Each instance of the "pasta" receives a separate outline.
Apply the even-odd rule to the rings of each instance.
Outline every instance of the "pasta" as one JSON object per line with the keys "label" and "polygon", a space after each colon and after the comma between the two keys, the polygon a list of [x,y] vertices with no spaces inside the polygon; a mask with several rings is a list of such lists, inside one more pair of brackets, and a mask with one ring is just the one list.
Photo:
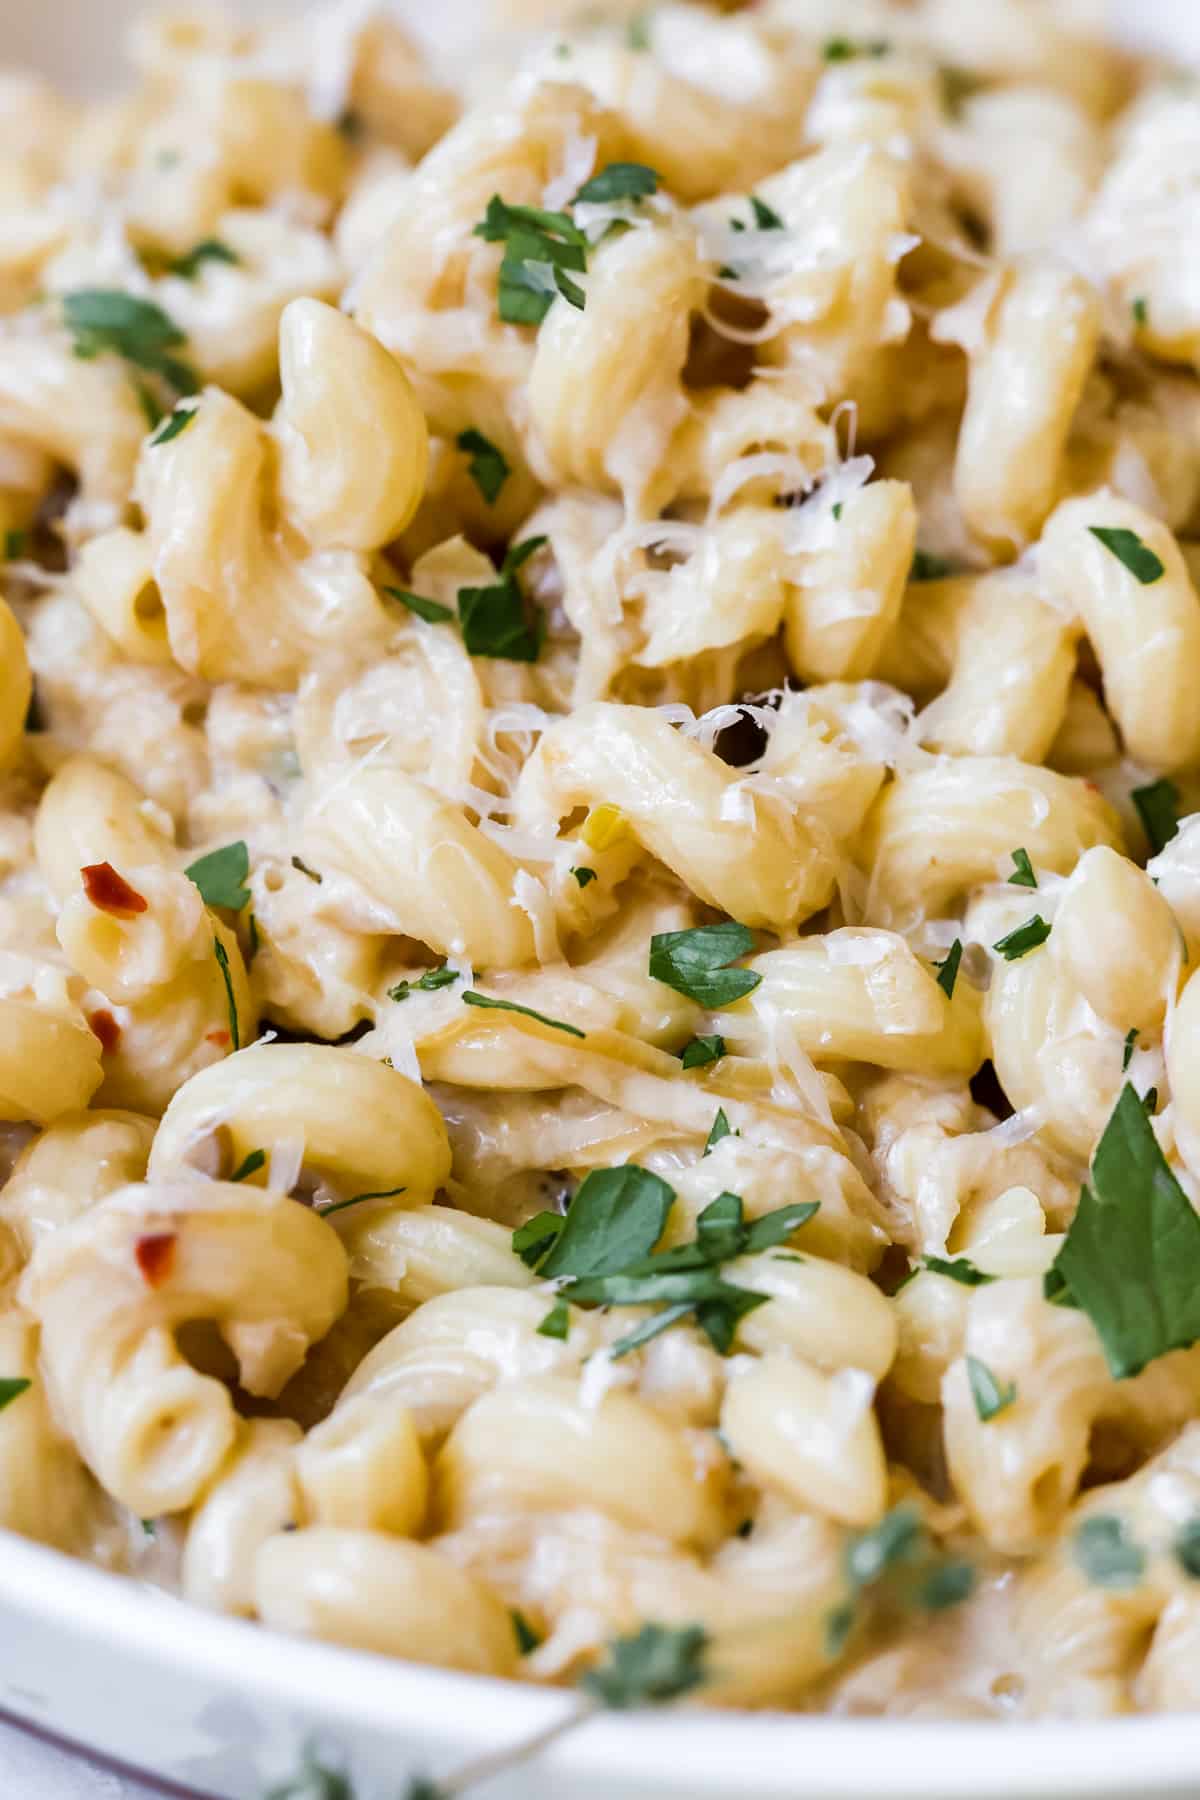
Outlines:
{"label": "pasta", "polygon": [[218,13],[168,12],[138,24],[124,99],[70,105],[30,79],[0,87],[0,1526],[263,1627],[402,1659],[603,1694],[640,1640],[697,1660],[652,1697],[854,1714],[1072,1717],[1196,1706],[1200,1588],[1200,317],[1189,263],[1200,89],[1103,42],[1051,0],[781,0],[578,6],[480,6],[488,34],[435,74],[386,8],[332,6],[242,27]]}

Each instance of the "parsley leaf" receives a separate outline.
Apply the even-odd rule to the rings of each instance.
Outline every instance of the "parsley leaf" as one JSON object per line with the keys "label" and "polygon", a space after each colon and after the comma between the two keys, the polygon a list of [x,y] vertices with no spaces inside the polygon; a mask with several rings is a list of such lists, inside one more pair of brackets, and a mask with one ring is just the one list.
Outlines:
{"label": "parsley leaf", "polygon": [[395,1197],[404,1194],[407,1190],[404,1185],[390,1190],[369,1191],[321,1208],[319,1216],[326,1217],[351,1207],[369,1201]]}
{"label": "parsley leaf", "polygon": [[511,473],[511,466],[501,450],[477,429],[471,428],[460,433],[456,440],[457,448],[470,456],[468,473],[488,504],[494,505]]}
{"label": "parsley leaf", "polygon": [[1008,877],[1008,884],[1036,889],[1038,885],[1037,877],[1026,849],[1020,848],[1011,853],[1014,866],[1014,873]]}
{"label": "parsley leaf", "polygon": [[492,195],[484,221],[474,227],[474,234],[490,242],[502,242],[506,246],[499,277],[498,309],[501,320],[516,324],[541,324],[558,294],[582,311],[586,297],[567,272],[586,272],[586,238],[565,213],[508,204],[498,195]]}
{"label": "parsley leaf", "polygon": [[471,655],[532,663],[538,660],[544,636],[545,620],[540,610],[535,609],[532,623],[527,619],[525,599],[517,579],[518,571],[547,541],[544,535],[528,539],[512,548],[505,557],[496,582],[482,587],[466,587],[458,590],[458,605],[464,644]]}
{"label": "parsley leaf", "polygon": [[520,1610],[512,1609],[510,1614],[519,1651],[523,1656],[537,1649],[544,1640],[528,1621]]}
{"label": "parsley leaf", "polygon": [[668,1627],[653,1623],[644,1625],[638,1633],[614,1640],[608,1647],[605,1661],[582,1676],[580,1685],[610,1710],[630,1710],[677,1699],[701,1685],[707,1677],[705,1658],[709,1638],[701,1626]]}
{"label": "parsley leaf", "polygon": [[848,38],[839,36],[826,41],[822,50],[823,59],[827,62],[834,63],[854,60],[863,57],[881,58],[889,53],[890,45],[887,40],[875,40],[864,43],[858,43]]}
{"label": "parsley leaf", "polygon": [[241,1048],[239,1022],[235,992],[230,967],[228,955],[220,939],[214,937],[213,943],[215,956],[222,978],[226,992],[231,1042],[235,1052]]}
{"label": "parsley leaf", "polygon": [[455,616],[452,609],[430,598],[412,593],[394,586],[384,586],[383,592],[401,603],[411,611],[428,623],[441,623],[453,620]]}
{"label": "parsley leaf", "polygon": [[629,22],[626,32],[626,43],[630,49],[643,52],[651,49],[650,36],[650,17],[648,12],[642,12],[634,16]]}
{"label": "parsley leaf", "polygon": [[1131,309],[1135,323],[1142,328],[1148,324],[1149,313],[1148,302],[1145,296],[1138,296],[1133,300]]}
{"label": "parsley leaf", "polygon": [[725,1039],[719,1035],[693,1038],[685,1047],[681,1055],[682,1069],[687,1070],[708,1065],[722,1058],[726,1053]]}
{"label": "parsley leaf", "polygon": [[[660,1238],[675,1197],[673,1189],[660,1178],[632,1163],[616,1168],[590,1172],[578,1188],[539,1274],[546,1277],[596,1277],[620,1270],[647,1258]],[[514,1250],[522,1252],[514,1233]]]}
{"label": "parsley leaf", "polygon": [[1011,962],[1020,959],[1045,943],[1051,934],[1051,926],[1038,914],[1023,925],[996,942],[993,947],[1006,961]]}
{"label": "parsley leaf", "polygon": [[934,965],[938,970],[937,983],[948,999],[952,1000],[963,953],[963,945],[961,939],[956,939],[943,962]]}
{"label": "parsley leaf", "polygon": [[749,198],[754,217],[756,228],[760,230],[786,230],[785,222],[779,214],[758,196],[751,194]]}
{"label": "parsley leaf", "polygon": [[704,1147],[703,1155],[707,1156],[721,1140],[730,1135],[740,1135],[740,1133],[735,1133],[730,1125],[723,1108],[719,1108],[717,1112]]}
{"label": "parsley leaf", "polygon": [[197,392],[198,380],[189,366],[169,353],[186,342],[186,336],[158,305],[117,290],[79,289],[63,296],[64,321],[74,340],[74,354],[87,361],[104,352],[114,352],[136,366],[162,376],[181,396]]}
{"label": "parsley leaf", "polygon": [[1139,1028],[1133,1028],[1127,1033],[1124,1043],[1122,1066],[1123,1073],[1128,1070],[1139,1033]]}
{"label": "parsley leaf", "polygon": [[918,549],[914,556],[909,578],[911,582],[924,582],[941,580],[952,576],[955,572],[953,564],[944,558],[929,552]]}
{"label": "parsley leaf", "polygon": [[1180,792],[1171,780],[1165,777],[1155,782],[1133,790],[1131,796],[1154,854],[1160,853],[1178,832]]}
{"label": "parsley leaf", "polygon": [[472,1007],[506,1011],[528,1017],[542,1024],[580,1039],[587,1037],[585,1032],[569,1024],[551,1018],[527,1007],[486,996],[474,991],[466,991],[462,997],[465,1004]]}
{"label": "parsley leaf", "polygon": [[398,1003],[407,999],[411,993],[416,991],[435,992],[451,985],[461,978],[460,972],[444,964],[427,972],[414,982],[404,981],[387,990],[388,998]]}
{"label": "parsley leaf", "polygon": [[24,531],[17,529],[13,529],[5,532],[3,536],[3,557],[5,561],[14,561],[19,560],[26,555],[28,548],[28,534]]}
{"label": "parsley leaf", "polygon": [[201,857],[187,867],[184,872],[197,888],[206,905],[240,911],[250,900],[250,891],[244,886],[249,870],[249,856],[246,842],[240,840]]}
{"label": "parsley leaf", "polygon": [[242,259],[227,245],[217,238],[208,238],[200,241],[187,253],[171,261],[167,266],[169,272],[193,282],[198,276],[204,264],[210,262],[218,262],[229,265],[238,265]]}
{"label": "parsley leaf", "polygon": [[584,888],[592,881],[598,878],[595,870],[587,866],[572,868],[571,872],[580,888]]}
{"label": "parsley leaf", "polygon": [[1200,1220],[1166,1163],[1143,1105],[1132,1085],[1125,1085],[1093,1158],[1091,1184],[1082,1189],[1079,1206],[1051,1271],[1094,1324],[1114,1379],[1132,1377],[1155,1358],[1200,1340]]}
{"label": "parsley leaf", "polygon": [[232,1183],[241,1183],[260,1170],[266,1163],[266,1152],[260,1148],[250,1152],[229,1178]]}
{"label": "parsley leaf", "polygon": [[1165,575],[1165,567],[1160,559],[1135,532],[1127,528],[1091,527],[1087,529],[1130,572],[1141,585],[1153,585]]}
{"label": "parsley leaf", "polygon": [[535,1267],[563,1230],[566,1222],[565,1215],[544,1211],[536,1215],[514,1230],[512,1237],[512,1249],[528,1267]]}
{"label": "parsley leaf", "polygon": [[706,1007],[722,1007],[753,992],[763,981],[759,973],[729,967],[736,959],[749,953],[755,946],[754,934],[741,924],[729,921],[720,924],[653,936],[650,944],[649,975]]}
{"label": "parsley leaf", "polygon": [[177,406],[154,433],[150,439],[150,447],[157,447],[167,443],[178,437],[194,421],[198,408],[194,406],[189,407]]}
{"label": "parsley leaf", "polygon": [[32,1383],[29,1378],[0,1378],[0,1411],[2,1411],[16,1399],[31,1387]]}
{"label": "parsley leaf", "polygon": [[589,179],[577,192],[572,203],[605,203],[627,200],[637,202],[658,192],[660,178],[656,171],[642,164],[630,162],[614,162]]}
{"label": "parsley leaf", "polygon": [[1093,1514],[1079,1525],[1072,1539],[1072,1554],[1077,1565],[1093,1585],[1114,1589],[1123,1589],[1135,1586],[1140,1582],[1145,1568],[1145,1554],[1130,1538],[1124,1521],[1115,1515]]}
{"label": "parsley leaf", "polygon": [[847,1542],[844,1553],[844,1563],[847,1576],[854,1587],[861,1588],[873,1584],[899,1564],[912,1558],[920,1549],[924,1532],[919,1514],[912,1507],[898,1506],[887,1514],[879,1525],[856,1535]]}
{"label": "parsley leaf", "polygon": [[977,1414],[981,1422],[989,1422],[1014,1403],[1017,1391],[1015,1383],[1001,1384],[985,1363],[968,1353],[966,1360],[968,1379]]}
{"label": "parsley leaf", "polygon": [[536,1328],[537,1335],[564,1341],[568,1339],[570,1318],[568,1305],[565,1300],[559,1299]]}
{"label": "parsley leaf", "polygon": [[980,1270],[965,1255],[947,1259],[926,1254],[920,1259],[925,1269],[953,1280],[964,1286],[974,1287],[988,1284],[996,1279]]}

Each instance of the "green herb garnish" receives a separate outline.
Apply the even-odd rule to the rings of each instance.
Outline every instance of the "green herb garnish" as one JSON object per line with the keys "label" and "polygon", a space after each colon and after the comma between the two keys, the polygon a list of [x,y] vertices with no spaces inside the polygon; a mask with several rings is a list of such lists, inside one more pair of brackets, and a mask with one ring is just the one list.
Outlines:
{"label": "green herb garnish", "polygon": [[626,1711],[674,1700],[695,1689],[706,1679],[705,1656],[709,1638],[702,1627],[695,1625],[673,1628],[648,1623],[636,1634],[615,1640],[609,1647],[605,1661],[582,1676],[580,1686],[611,1710]]}
{"label": "green herb garnish", "polygon": [[989,1422],[1011,1406],[1017,1397],[1016,1383],[1001,1384],[985,1363],[971,1355],[967,1355],[966,1362],[969,1385],[979,1419],[983,1422]]}
{"label": "green herb garnish", "polygon": [[1008,884],[1036,889],[1038,885],[1037,877],[1026,849],[1020,848],[1011,853],[1014,866],[1014,873],[1008,877]]}
{"label": "green herb garnish", "polygon": [[718,1060],[726,1054],[726,1046],[724,1038],[719,1035],[693,1038],[684,1049],[681,1056],[682,1066],[684,1070],[705,1066]]}
{"label": "green herb garnish", "polygon": [[1200,1340],[1200,1220],[1166,1162],[1145,1109],[1132,1085],[1125,1085],[1093,1158],[1090,1184],[1084,1187],[1065,1241],[1050,1272],[1056,1279],[1055,1298],[1065,1292],[1092,1319],[1114,1379],[1132,1377],[1157,1357]]}
{"label": "green herb garnish", "polygon": [[920,1260],[926,1270],[953,1280],[964,1286],[975,1287],[988,1284],[996,1278],[982,1272],[969,1258],[962,1256],[948,1259],[926,1254]]}
{"label": "green herb garnish", "polygon": [[722,1007],[746,996],[760,985],[763,977],[756,972],[729,967],[736,959],[749,953],[755,946],[754,934],[741,924],[729,921],[720,924],[653,936],[650,944],[649,975],[708,1008]]}
{"label": "green herb garnish", "polygon": [[1178,832],[1180,792],[1171,780],[1164,777],[1153,783],[1133,790],[1131,796],[1154,854],[1160,853]]}
{"label": "green herb garnish", "polygon": [[[558,1227],[551,1251],[538,1271],[545,1278],[599,1276],[620,1270],[649,1256],[662,1234],[675,1192],[660,1178],[632,1163],[618,1168],[590,1172],[579,1186],[564,1219],[552,1214],[538,1216],[544,1222],[553,1219]],[[512,1243],[518,1254],[524,1254],[516,1232]],[[536,1220],[519,1229],[527,1233]]]}
{"label": "green herb garnish", "polygon": [[462,997],[465,1004],[472,1007],[505,1011],[525,1016],[554,1029],[564,1032],[576,1038],[583,1039],[587,1036],[584,1031],[564,1022],[553,1019],[530,1008],[483,995],[473,991],[466,991]]}
{"label": "green herb garnish", "polygon": [[586,237],[565,213],[508,204],[498,195],[492,195],[484,221],[474,227],[474,234],[489,242],[504,243],[505,251],[499,275],[498,302],[499,318],[508,323],[538,325],[544,320],[557,294],[582,311],[586,297],[570,274],[586,272]]}
{"label": "green herb garnish", "polygon": [[368,1191],[344,1200],[336,1202],[320,1209],[319,1216],[323,1218],[366,1202],[403,1195],[408,1190],[404,1185],[388,1190]]}
{"label": "green herb garnish", "polygon": [[0,1378],[0,1411],[2,1411],[21,1395],[31,1387],[32,1383],[30,1378]]}
{"label": "green herb garnish", "polygon": [[506,660],[532,663],[538,660],[544,639],[545,615],[535,608],[532,624],[527,617],[525,599],[517,577],[518,571],[548,541],[543,535],[526,540],[513,547],[505,557],[496,582],[482,587],[464,587],[458,591],[458,606],[464,644],[470,654]]}
{"label": "green herb garnish", "polygon": [[1128,1070],[1139,1033],[1138,1028],[1133,1028],[1127,1033],[1124,1043],[1122,1066],[1123,1073]]}
{"label": "green herb garnish", "polygon": [[477,429],[471,428],[460,433],[456,440],[457,448],[470,457],[468,473],[488,504],[494,505],[511,473],[511,466],[501,450]]}
{"label": "green herb garnish", "polygon": [[250,890],[244,886],[249,873],[249,856],[246,842],[240,840],[201,857],[187,867],[184,872],[197,888],[206,905],[240,911],[250,900]]}
{"label": "green herb garnish", "polygon": [[1077,1565],[1093,1585],[1114,1589],[1126,1589],[1137,1585],[1143,1577],[1146,1556],[1129,1536],[1125,1522],[1115,1515],[1094,1514],[1083,1521],[1075,1531],[1072,1541],[1072,1554]]}
{"label": "green herb garnish", "polygon": [[191,425],[197,414],[198,406],[177,406],[154,433],[150,439],[150,447],[157,447],[165,444],[176,438]]}
{"label": "green herb garnish", "polygon": [[629,162],[613,162],[589,179],[577,192],[571,204],[586,203],[602,204],[630,200],[636,203],[657,193],[661,179],[655,171],[645,165]]}
{"label": "green herb garnish", "polygon": [[227,245],[217,238],[207,238],[199,242],[187,253],[168,263],[167,268],[169,273],[180,276],[189,281],[195,281],[206,263],[216,262],[228,265],[238,265],[242,259]]}
{"label": "green herb garnish", "polygon": [[909,578],[911,582],[926,582],[946,579],[955,573],[954,565],[946,559],[933,553],[917,549],[914,556]]}
{"label": "green herb garnish", "polygon": [[1175,1558],[1186,1574],[1193,1579],[1200,1579],[1200,1516],[1196,1516],[1182,1526],[1176,1535],[1173,1547]]}
{"label": "green herb garnish", "polygon": [[63,306],[65,324],[74,339],[74,354],[88,361],[105,352],[113,352],[134,366],[162,376],[181,396],[197,392],[198,380],[188,365],[170,353],[186,342],[186,336],[164,311],[154,303],[117,290],[83,289],[64,295]]}
{"label": "green herb garnish", "polygon": [[592,881],[597,880],[597,874],[595,870],[587,866],[574,868],[570,871],[580,888],[584,888]]}
{"label": "green herb garnish", "polygon": [[730,1125],[723,1108],[719,1108],[705,1143],[703,1155],[707,1156],[721,1140],[730,1135],[740,1135],[740,1133],[735,1133]]}
{"label": "green herb garnish", "polygon": [[519,1650],[522,1655],[526,1655],[539,1648],[544,1640],[528,1621],[520,1610],[512,1609],[510,1613]]}
{"label": "green herb garnish", "polygon": [[1152,585],[1165,575],[1165,565],[1134,531],[1127,528],[1091,527],[1087,529],[1135,578],[1141,585]]}
{"label": "green herb garnish", "polygon": [[257,1149],[250,1152],[229,1178],[232,1183],[241,1183],[264,1167],[267,1161],[266,1152],[262,1149]]}
{"label": "green herb garnish", "polygon": [[290,859],[291,865],[295,870],[317,885],[323,885],[323,876],[304,862],[298,855],[292,855]]}
{"label": "green herb garnish", "polygon": [[239,1022],[235,993],[227,951],[219,938],[213,938],[214,952],[226,991],[231,1043],[235,1052],[241,1048]]}
{"label": "green herb garnish", "polygon": [[568,1304],[563,1300],[558,1300],[536,1328],[537,1335],[564,1341],[568,1338],[570,1317]]}
{"label": "green herb garnish", "polygon": [[751,193],[749,200],[753,214],[756,228],[760,230],[786,230],[785,221],[778,213],[758,196]]}
{"label": "green herb garnish", "polygon": [[1147,327],[1149,314],[1148,302],[1145,296],[1137,296],[1132,303],[1132,312],[1135,323],[1140,327]]}
{"label": "green herb garnish", "polygon": [[1051,934],[1051,926],[1038,914],[1023,925],[996,942],[993,947],[1006,961],[1011,962],[1020,959],[1045,943]]}
{"label": "green herb garnish", "polygon": [[388,998],[398,1003],[407,999],[411,993],[418,991],[433,992],[446,988],[461,978],[460,972],[452,969],[445,964],[427,972],[414,982],[404,981],[387,990]]}
{"label": "green herb garnish", "polygon": [[432,599],[392,586],[384,586],[382,592],[398,601],[426,622],[432,624],[452,621],[455,615],[452,609]]}
{"label": "green herb garnish", "polygon": [[956,939],[950,949],[946,958],[940,963],[933,964],[938,971],[937,983],[948,999],[952,1001],[963,954],[963,945],[961,939]]}

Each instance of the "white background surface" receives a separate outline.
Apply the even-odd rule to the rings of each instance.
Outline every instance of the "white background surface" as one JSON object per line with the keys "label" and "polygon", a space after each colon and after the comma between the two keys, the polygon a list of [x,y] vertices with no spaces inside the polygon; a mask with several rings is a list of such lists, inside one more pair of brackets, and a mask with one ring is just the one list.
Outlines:
{"label": "white background surface", "polygon": [[[125,19],[142,10],[146,0],[14,0],[0,0],[0,63],[34,63],[60,79],[95,81],[98,74],[115,73],[114,47]],[[0,1795],[5,1800],[155,1800],[160,1791],[93,1767],[0,1723]],[[1175,48],[1200,60],[1200,0],[1122,0],[1118,7],[1141,42]],[[964,7],[989,4],[989,0],[960,0]],[[48,43],[53,45],[55,68],[46,53]]]}

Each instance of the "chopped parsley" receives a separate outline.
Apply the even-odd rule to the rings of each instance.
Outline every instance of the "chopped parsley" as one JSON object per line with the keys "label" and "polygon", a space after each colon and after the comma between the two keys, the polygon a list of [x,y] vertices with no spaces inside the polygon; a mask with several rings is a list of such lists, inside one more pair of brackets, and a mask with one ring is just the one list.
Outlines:
{"label": "chopped parsley", "polygon": [[689,1070],[716,1062],[726,1054],[726,1046],[724,1038],[718,1035],[693,1038],[685,1047],[681,1055],[682,1069]]}
{"label": "chopped parsley", "polygon": [[847,1543],[844,1554],[846,1574],[854,1587],[859,1588],[874,1584],[899,1564],[910,1559],[919,1549],[923,1534],[922,1520],[914,1509],[900,1505],[887,1514],[878,1526],[854,1536]]}
{"label": "chopped parsley", "polygon": [[1036,889],[1038,885],[1037,877],[1028,854],[1024,848],[1020,848],[1011,853],[1014,866],[1014,873],[1008,877],[1008,884]]}
{"label": "chopped parsley", "polygon": [[263,1149],[255,1149],[249,1153],[229,1178],[232,1183],[241,1183],[260,1170],[265,1166],[267,1160],[266,1153]]}
{"label": "chopped parsley", "polygon": [[756,228],[760,230],[786,230],[784,219],[772,208],[757,195],[751,194],[749,199],[754,218]]}
{"label": "chopped parsley", "polygon": [[942,580],[951,576],[955,573],[954,565],[946,559],[933,553],[918,549],[914,556],[909,577],[910,581],[917,583]]}
{"label": "chopped parsley", "polygon": [[915,1507],[903,1503],[888,1513],[878,1525],[849,1539],[843,1552],[843,1569],[853,1597],[831,1611],[826,1621],[826,1653],[833,1659],[841,1654],[854,1626],[859,1602],[869,1591],[885,1584],[902,1598],[930,1612],[940,1612],[969,1598],[974,1584],[974,1571],[970,1564],[941,1554]]}
{"label": "chopped parsley", "polygon": [[1142,1578],[1145,1567],[1145,1554],[1129,1536],[1125,1522],[1114,1514],[1093,1514],[1079,1525],[1072,1538],[1072,1552],[1075,1563],[1093,1585],[1114,1589],[1126,1589],[1137,1585]]}
{"label": "chopped parsley", "polygon": [[580,888],[584,888],[591,882],[597,879],[597,874],[595,870],[589,867],[584,866],[572,868],[570,872]]}
{"label": "chopped parsley", "polygon": [[197,243],[192,249],[167,265],[168,272],[190,281],[196,280],[205,264],[215,262],[234,266],[240,264],[241,259],[228,245],[216,238],[206,238]]}
{"label": "chopped parsley", "polygon": [[615,162],[608,165],[584,184],[575,195],[572,205],[583,203],[601,204],[629,200],[636,203],[658,192],[660,177],[654,170],[642,164],[629,162]]}
{"label": "chopped parsley", "polygon": [[1164,777],[1153,783],[1133,790],[1130,796],[1137,811],[1153,853],[1159,854],[1178,832],[1180,792],[1171,780]]}
{"label": "chopped parsley", "polygon": [[513,1003],[486,996],[474,991],[466,991],[462,997],[465,1004],[472,1007],[499,1010],[522,1015],[551,1028],[564,1032],[576,1038],[583,1039],[587,1036],[585,1032],[569,1024],[548,1017],[532,1009]]}
{"label": "chopped parsley", "polygon": [[630,49],[641,52],[647,51],[651,48],[650,31],[650,15],[647,11],[634,15],[626,28],[626,43]]}
{"label": "chopped parsley", "polygon": [[1132,1377],[1157,1357],[1200,1340],[1200,1220],[1166,1162],[1143,1104],[1132,1085],[1126,1083],[1094,1155],[1090,1185],[1085,1185],[1065,1241],[1046,1280],[1048,1297],[1076,1305],[1088,1315],[1100,1339],[1113,1378]]}
{"label": "chopped parsley", "polygon": [[1200,1516],[1195,1516],[1181,1527],[1175,1538],[1173,1549],[1176,1560],[1187,1575],[1193,1579],[1200,1579]]}
{"label": "chopped parsley", "polygon": [[3,555],[5,561],[18,561],[28,553],[28,534],[22,530],[13,529],[5,532],[3,538]]}
{"label": "chopped parsley", "polygon": [[[286,1782],[271,1789],[263,1800],[355,1800],[353,1788],[345,1775],[330,1768],[317,1760],[312,1750],[304,1751],[299,1772]],[[438,1790],[431,1790],[431,1800]]]}
{"label": "chopped parsley", "polygon": [[969,1353],[965,1359],[969,1384],[978,1417],[983,1422],[989,1422],[1010,1407],[1016,1399],[1016,1383],[1001,1383],[986,1364]]}
{"label": "chopped parsley", "polygon": [[564,1341],[568,1338],[570,1317],[567,1301],[559,1299],[536,1328],[537,1334],[550,1338]]}
{"label": "chopped parsley", "polygon": [[1038,914],[993,944],[993,949],[1009,962],[1019,960],[1045,943],[1051,935],[1051,926]]}
{"label": "chopped parsley", "polygon": [[205,905],[239,911],[250,901],[250,890],[244,886],[249,873],[249,857],[247,845],[242,839],[201,857],[187,867],[184,872],[197,888]]}
{"label": "chopped parsley", "polygon": [[452,609],[430,598],[412,593],[394,586],[384,586],[383,592],[401,603],[407,608],[428,623],[443,623],[453,620],[455,615]]}
{"label": "chopped parsley", "polygon": [[1089,526],[1088,530],[1135,578],[1142,585],[1153,585],[1165,575],[1165,567],[1160,559],[1135,532],[1126,528],[1112,528]]}
{"label": "chopped parsley", "polygon": [[238,1013],[228,954],[219,938],[214,937],[213,943],[215,956],[226,992],[231,1043],[234,1051],[240,1050],[241,1044]]}
{"label": "chopped parsley", "polygon": [[506,245],[499,278],[498,301],[499,318],[508,323],[524,325],[543,322],[557,294],[582,311],[586,296],[570,275],[585,272],[587,239],[566,213],[507,204],[498,194],[491,197],[485,219],[474,227],[474,234],[487,241]]}
{"label": "chopped parsley", "polygon": [[388,1190],[369,1191],[321,1208],[319,1216],[325,1217],[365,1202],[401,1196],[407,1191],[405,1185]]}
{"label": "chopped parsley", "polygon": [[316,885],[323,885],[323,876],[304,862],[298,855],[293,855],[290,859],[291,865],[296,871],[302,874]]}
{"label": "chopped parsley", "polygon": [[708,1635],[700,1625],[671,1627],[650,1623],[637,1632],[610,1643],[605,1661],[583,1674],[579,1685],[609,1710],[626,1711],[675,1700],[701,1685],[707,1677],[705,1658],[708,1645]]}
{"label": "chopped parsley", "polygon": [[514,1633],[520,1653],[526,1655],[537,1649],[544,1640],[528,1621],[520,1610],[512,1608],[510,1615],[513,1625]]}
{"label": "chopped parsley", "polygon": [[1124,1042],[1122,1066],[1123,1073],[1128,1070],[1139,1033],[1139,1028],[1132,1028],[1127,1034]]}
{"label": "chopped parsley", "polygon": [[411,993],[418,991],[425,992],[435,992],[451,985],[462,977],[460,973],[444,964],[437,968],[428,971],[415,981],[402,981],[386,991],[388,998],[398,1003],[407,999]]}
{"label": "chopped parsley", "polygon": [[472,428],[460,433],[456,440],[457,448],[470,457],[468,473],[482,495],[489,505],[494,505],[511,473],[511,466],[501,450],[479,430]]}
{"label": "chopped parsley", "polygon": [[527,615],[525,598],[517,578],[519,570],[548,541],[543,535],[526,540],[510,549],[505,557],[496,582],[483,587],[463,587],[458,592],[458,607],[464,644],[470,655],[532,663],[538,661],[545,633],[545,614],[534,608],[532,623]]}
{"label": "chopped parsley", "polygon": [[739,923],[728,921],[719,924],[652,936],[650,948],[649,975],[705,1007],[716,1008],[735,1002],[757,989],[763,980],[760,973],[729,967],[737,958],[748,954],[755,946],[754,933]]}
{"label": "chopped parsley", "polygon": [[166,444],[176,438],[191,425],[197,414],[198,406],[178,406],[163,421],[150,439],[151,448]]}
{"label": "chopped parsley", "polygon": [[195,393],[199,384],[191,367],[171,353],[186,342],[186,336],[158,305],[118,290],[80,289],[63,296],[64,321],[74,340],[74,354],[88,361],[107,351],[115,353],[134,366],[161,376],[180,396]]}
{"label": "chopped parsley", "polygon": [[1145,296],[1137,296],[1132,303],[1132,313],[1135,323],[1140,327],[1147,327],[1149,316],[1148,302]]}
{"label": "chopped parsley", "polygon": [[952,1001],[963,954],[963,945],[961,939],[956,939],[944,960],[934,965],[938,970],[937,983],[948,999]]}
{"label": "chopped parsley", "polygon": [[[545,1277],[599,1276],[620,1270],[649,1256],[662,1234],[675,1193],[662,1179],[632,1163],[618,1168],[590,1172],[581,1183],[564,1218],[554,1215],[539,1215],[540,1220],[554,1219],[559,1227],[549,1255],[538,1270]],[[519,1255],[525,1255],[517,1232],[512,1244]],[[529,1225],[519,1230],[528,1233]]]}
{"label": "chopped parsley", "polygon": [[975,1287],[988,1284],[996,1278],[982,1272],[969,1258],[962,1256],[948,1259],[926,1254],[920,1259],[926,1270],[953,1280],[964,1286]]}
{"label": "chopped parsley", "polygon": [[731,1135],[741,1135],[734,1132],[723,1109],[719,1107],[705,1144],[703,1155],[707,1156],[721,1140]]}
{"label": "chopped parsley", "polygon": [[29,1378],[0,1378],[0,1411],[2,1411],[31,1387],[32,1383]]}
{"label": "chopped parsley", "polygon": [[840,36],[827,39],[822,50],[823,59],[830,64],[865,58],[882,58],[890,52],[890,43],[886,40],[873,40],[865,42],[857,42],[845,37]]}

